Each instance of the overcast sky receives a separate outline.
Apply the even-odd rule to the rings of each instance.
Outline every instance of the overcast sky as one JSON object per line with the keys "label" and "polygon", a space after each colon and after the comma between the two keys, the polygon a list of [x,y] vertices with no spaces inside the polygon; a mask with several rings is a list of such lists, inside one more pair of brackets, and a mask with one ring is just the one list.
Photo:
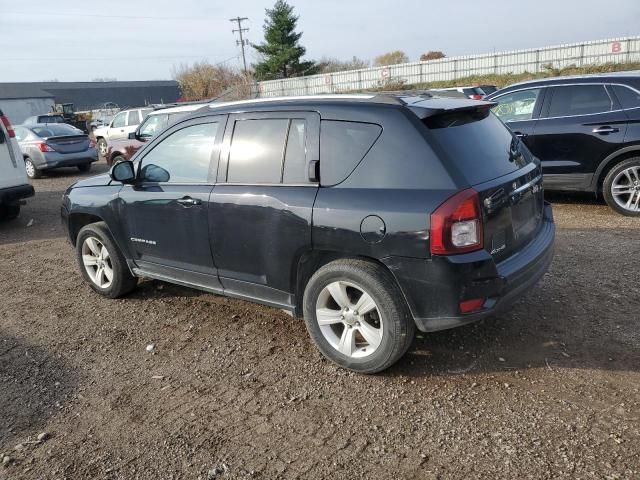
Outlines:
{"label": "overcast sky", "polygon": [[[248,17],[248,39],[257,44],[263,37],[264,8],[272,6],[274,0],[114,0],[96,1],[78,0],[32,1],[0,0],[0,81],[87,81],[100,77],[114,77],[120,80],[170,79],[173,65],[203,60],[240,66],[239,53],[229,18],[239,16]],[[298,26],[303,32],[302,43],[307,49],[307,57],[313,59],[328,56],[346,59],[356,56],[367,59],[390,50],[401,49],[414,61],[427,50],[442,50],[449,56],[509,50],[640,34],[640,0],[466,0],[444,1],[408,0],[290,0],[300,18]],[[249,47],[249,61],[256,60]]]}

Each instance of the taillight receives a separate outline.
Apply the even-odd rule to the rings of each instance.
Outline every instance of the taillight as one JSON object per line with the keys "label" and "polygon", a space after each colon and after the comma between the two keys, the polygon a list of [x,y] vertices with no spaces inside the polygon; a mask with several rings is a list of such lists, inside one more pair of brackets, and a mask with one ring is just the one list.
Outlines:
{"label": "taillight", "polygon": [[474,189],[470,188],[458,193],[451,197],[438,207],[431,215],[430,238],[430,248],[431,254],[438,255],[463,253],[483,249],[483,230],[482,217],[478,193]]}
{"label": "taillight", "polygon": [[11,139],[15,137],[15,132],[8,118],[4,115],[0,115],[0,119],[2,122],[7,131],[8,135]]}
{"label": "taillight", "polygon": [[55,151],[54,149],[47,144],[43,142],[37,144],[38,147],[41,152],[51,152]]}
{"label": "taillight", "polygon": [[462,301],[459,303],[459,307],[460,313],[465,314],[472,313],[478,311],[482,309],[487,298],[477,298],[475,299],[471,299]]}
{"label": "taillight", "polygon": [[471,99],[477,100],[481,100],[483,99],[483,95],[475,94],[473,94],[469,96]]}

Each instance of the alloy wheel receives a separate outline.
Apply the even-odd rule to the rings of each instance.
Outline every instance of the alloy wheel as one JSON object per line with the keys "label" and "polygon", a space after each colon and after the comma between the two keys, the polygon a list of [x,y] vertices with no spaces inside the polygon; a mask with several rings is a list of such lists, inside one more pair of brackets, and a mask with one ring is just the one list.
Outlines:
{"label": "alloy wheel", "polygon": [[101,156],[106,156],[107,152],[107,143],[103,140],[102,139],[98,141],[98,149]]}
{"label": "alloy wheel", "polygon": [[36,171],[35,167],[31,161],[27,160],[26,162],[25,160],[25,169],[27,174],[29,178],[34,178],[36,173]]}
{"label": "alloy wheel", "polygon": [[87,274],[93,283],[100,288],[105,289],[110,287],[114,277],[113,266],[111,262],[110,254],[102,242],[97,237],[87,237],[84,241],[82,247],[82,259],[85,270]]}
{"label": "alloy wheel", "polygon": [[632,166],[619,172],[615,177],[611,185],[611,194],[617,205],[626,210],[633,212],[640,212],[640,166]]}
{"label": "alloy wheel", "polygon": [[324,337],[331,346],[344,355],[351,358],[361,358],[366,357],[374,353],[380,345],[383,337],[383,322],[378,307],[372,297],[359,286],[351,282],[341,281],[336,281],[326,285],[319,295],[316,304],[316,320]]}

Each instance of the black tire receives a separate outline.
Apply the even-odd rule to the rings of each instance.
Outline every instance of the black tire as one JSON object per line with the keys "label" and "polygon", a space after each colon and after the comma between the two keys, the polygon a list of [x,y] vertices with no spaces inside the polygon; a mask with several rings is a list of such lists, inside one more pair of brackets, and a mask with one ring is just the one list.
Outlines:
{"label": "black tire", "polygon": [[103,138],[99,138],[98,140],[97,138],[96,146],[98,151],[98,155],[101,157],[106,157],[107,149],[108,148],[106,140]]}
{"label": "black tire", "polygon": [[20,210],[20,205],[0,205],[0,220],[11,220],[15,219],[19,216]]}
{"label": "black tire", "polygon": [[[390,273],[383,267],[368,261],[353,259],[332,261],[319,269],[310,279],[305,289],[303,303],[304,317],[307,329],[314,343],[323,355],[340,366],[353,371],[370,374],[387,369],[405,354],[413,342],[415,330],[415,325],[402,294]],[[360,359],[344,355],[331,345],[321,330],[316,318],[316,305],[320,295],[326,286],[337,281],[342,281],[354,284],[369,294],[374,301],[380,314],[380,321],[383,326],[381,342],[373,353]]]}
{"label": "black tire", "polygon": [[[625,216],[640,217],[640,200],[638,200],[638,206],[635,206],[637,198],[640,198],[640,157],[634,157],[621,162],[613,167],[608,173],[603,183],[603,195],[606,202],[611,209]],[[617,201],[613,191],[614,183],[619,175],[623,172],[633,167],[637,168],[634,178],[632,174],[632,183],[629,184],[629,191],[635,192],[627,196],[619,196]],[[625,208],[625,205],[621,205],[618,201],[627,200],[630,196],[632,200],[631,208]],[[627,183],[625,180],[623,183]]]}
{"label": "black tire", "polygon": [[78,170],[81,172],[85,173],[90,171],[91,167],[91,163],[85,163],[87,164],[82,164],[77,166]]}
{"label": "black tire", "polygon": [[25,163],[25,167],[28,178],[32,179],[36,179],[41,177],[41,172],[36,167],[32,160],[28,157],[24,158]]}
{"label": "black tire", "polygon": [[[109,298],[116,298],[124,295],[132,291],[137,286],[137,278],[131,274],[125,259],[116,244],[108,228],[104,222],[97,222],[86,226],[81,229],[78,235],[76,243],[76,256],[80,270],[86,282],[90,285],[93,290],[102,295]],[[85,242],[90,236],[96,239],[105,247],[109,255],[109,260],[110,266],[113,272],[113,277],[110,284],[105,289],[96,284],[89,275],[83,261],[83,246]]]}
{"label": "black tire", "polygon": [[116,155],[112,158],[111,159],[109,163],[108,161],[109,166],[112,166],[120,162],[125,161],[125,159],[123,156],[119,155]]}

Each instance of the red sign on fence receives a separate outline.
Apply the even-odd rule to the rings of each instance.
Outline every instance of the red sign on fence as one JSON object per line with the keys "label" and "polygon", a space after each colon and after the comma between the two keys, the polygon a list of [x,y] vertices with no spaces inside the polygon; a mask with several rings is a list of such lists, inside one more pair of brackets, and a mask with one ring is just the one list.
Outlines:
{"label": "red sign on fence", "polygon": [[614,53],[622,53],[623,51],[623,46],[621,42],[612,42],[611,45],[611,52]]}

